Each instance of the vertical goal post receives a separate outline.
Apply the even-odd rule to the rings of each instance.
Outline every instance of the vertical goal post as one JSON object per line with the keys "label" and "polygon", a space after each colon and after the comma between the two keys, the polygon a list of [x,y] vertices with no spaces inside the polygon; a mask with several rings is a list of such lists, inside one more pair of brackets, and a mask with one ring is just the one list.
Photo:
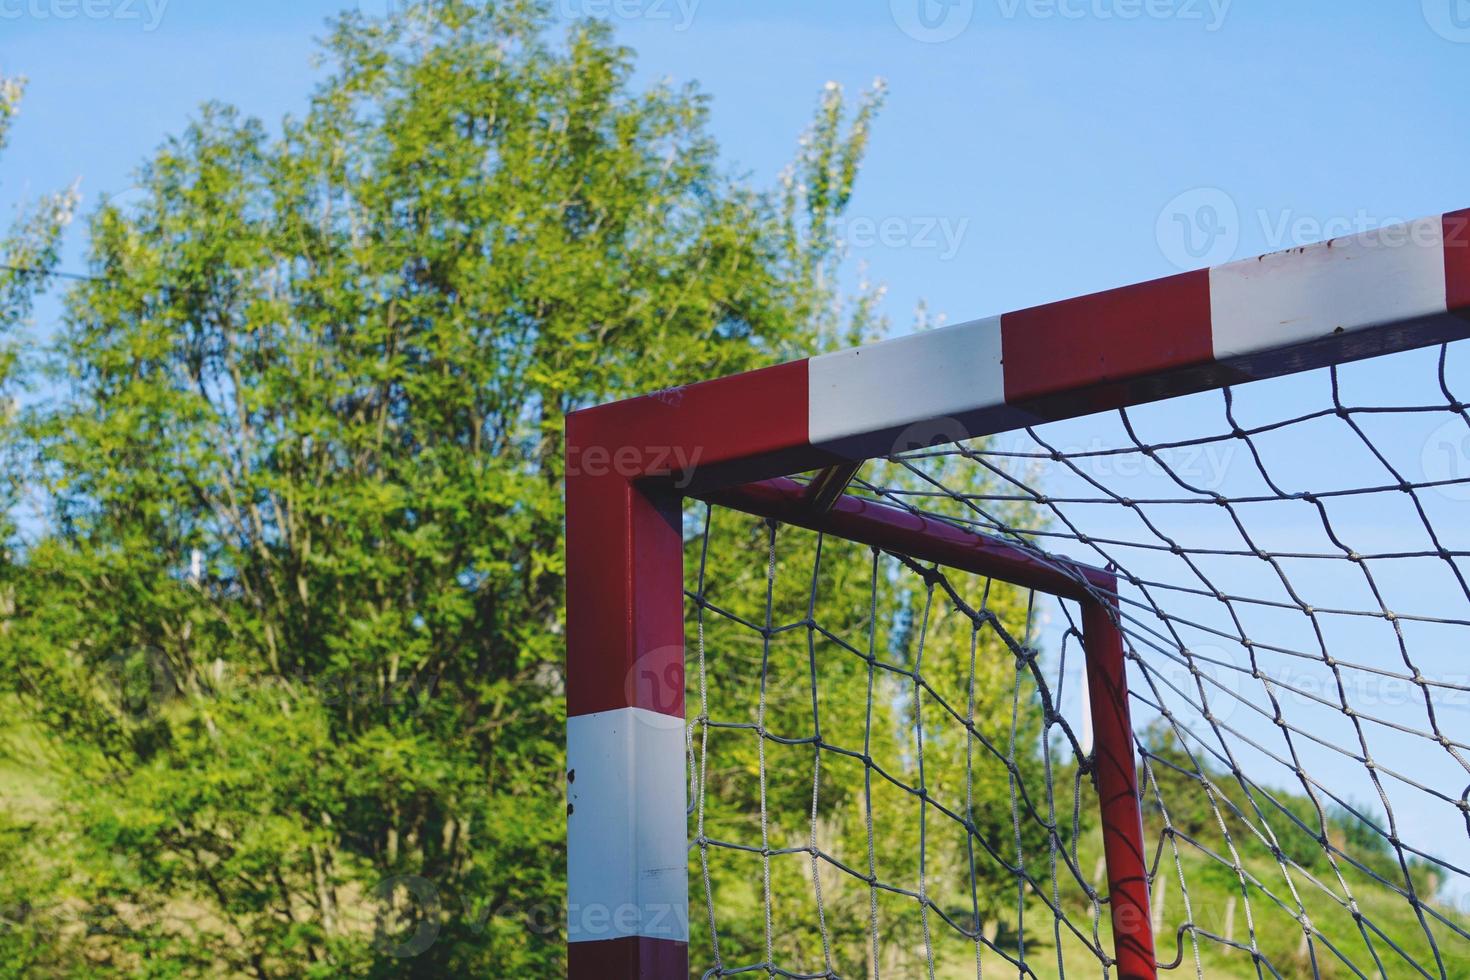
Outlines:
{"label": "vertical goal post", "polygon": [[[840,494],[854,463],[892,455],[898,445],[947,443],[1470,337],[1470,211],[1461,211],[1314,245],[648,395],[573,413],[567,420],[568,973],[575,980],[671,980],[688,976],[688,767],[685,720],[682,502],[691,497],[1081,602],[1095,743],[1092,771],[1099,790],[1116,965],[1123,978],[1156,977],[1134,739],[1112,572],[1046,557],[898,507]],[[785,478],[818,471],[839,476],[807,486]]]}

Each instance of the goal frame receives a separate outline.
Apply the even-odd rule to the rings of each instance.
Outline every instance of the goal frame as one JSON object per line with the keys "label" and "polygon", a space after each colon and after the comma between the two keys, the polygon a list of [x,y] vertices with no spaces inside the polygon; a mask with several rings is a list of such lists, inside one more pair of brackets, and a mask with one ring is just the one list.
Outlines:
{"label": "goal frame", "polygon": [[[1113,573],[1070,562],[1049,562],[998,540],[842,492],[859,463],[902,450],[956,441],[1470,337],[1470,214],[1467,210],[802,360],[574,412],[566,421],[566,634],[568,885],[568,969],[571,980],[684,980],[688,975],[688,864],[682,504],[689,496],[1081,601],[1115,958],[1123,980],[1157,977],[1122,634],[1109,596],[1117,596]],[[785,478],[819,471],[810,487]]]}

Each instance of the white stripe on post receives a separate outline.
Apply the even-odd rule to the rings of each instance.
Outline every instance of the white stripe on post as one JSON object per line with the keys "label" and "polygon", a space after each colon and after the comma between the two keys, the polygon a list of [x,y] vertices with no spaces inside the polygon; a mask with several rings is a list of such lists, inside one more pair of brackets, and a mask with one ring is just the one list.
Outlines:
{"label": "white stripe on post", "polygon": [[[1001,317],[993,317],[919,333],[861,348],[813,357],[809,363],[810,402],[809,439],[814,446],[913,424],[939,423],[1006,402],[1001,347]],[[931,446],[936,436],[964,437],[955,421],[952,434],[937,430],[915,440]]]}
{"label": "white stripe on post", "polygon": [[1214,353],[1217,360],[1238,358],[1384,325],[1405,323],[1447,313],[1443,220],[1438,216],[1363,234],[1224,265],[1210,270]]}
{"label": "white stripe on post", "polygon": [[570,718],[568,722],[568,939],[573,943],[638,937],[688,942],[686,767],[684,720],[634,707]]}

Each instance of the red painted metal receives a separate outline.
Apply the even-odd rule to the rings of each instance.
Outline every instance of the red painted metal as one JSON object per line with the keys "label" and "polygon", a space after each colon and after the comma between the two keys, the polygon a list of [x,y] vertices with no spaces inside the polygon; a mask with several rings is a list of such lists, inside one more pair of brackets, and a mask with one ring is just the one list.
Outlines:
{"label": "red painted metal", "polygon": [[[631,706],[682,719],[684,713],[683,563],[679,496],[640,485],[616,473],[583,473],[567,482],[567,706],[568,718]],[[687,943],[644,937],[568,944],[568,980],[686,980],[688,973]]]}
{"label": "red painted metal", "polygon": [[610,475],[629,481],[664,478],[681,490],[721,483],[725,485],[807,471],[839,460],[811,446],[808,439],[809,390],[807,361],[802,360],[586,409],[567,416],[567,477],[569,486],[584,479]]}
{"label": "red painted metal", "polygon": [[1096,411],[1122,404],[1136,381],[1214,363],[1209,272],[1198,271],[1006,314],[1002,319],[1006,400],[1014,405],[1060,398],[1075,411]]}
{"label": "red painted metal", "polygon": [[807,440],[807,369],[804,361],[685,387],[575,413],[567,418],[567,704],[569,717],[633,706],[677,717],[683,717],[682,551],[680,533],[680,486],[698,473],[739,471],[741,464],[775,468],[814,461]]}
{"label": "red painted metal", "polygon": [[683,668],[682,551],[679,500],[673,495],[651,494],[629,480],[602,478],[573,481],[568,485],[567,574],[567,708],[569,718],[631,706],[683,718]]}
{"label": "red painted metal", "polygon": [[[631,441],[619,439],[601,423],[617,413],[574,415],[568,422],[567,537],[567,709],[569,718],[632,706],[682,719],[684,712],[684,652],[680,497],[635,481],[657,459],[638,442],[638,430],[625,433]],[[687,976],[687,943],[643,937],[568,944],[568,977],[572,980],[684,980]],[[580,897],[571,894],[568,901],[575,907]]]}
{"label": "red painted metal", "polygon": [[711,503],[957,569],[994,578],[1065,598],[1091,600],[1095,594],[1113,595],[1116,587],[1114,574],[1087,565],[1040,556],[997,538],[979,534],[940,519],[925,517],[905,509],[848,495],[839,498],[828,511],[814,509],[806,497],[806,487],[789,479],[773,479],[700,496]]}
{"label": "red painted metal", "polygon": [[[630,707],[678,718],[684,717],[683,554],[681,531],[681,493],[697,474],[730,478],[746,473],[765,475],[819,464],[828,458],[810,447],[807,438],[808,391],[806,362],[796,362],[573,413],[567,420],[567,709],[569,718]],[[571,980],[685,980],[688,974],[686,943],[643,937],[569,944],[568,967]]]}
{"label": "red painted metal", "polygon": [[1470,315],[1470,209],[1446,214],[1443,218],[1447,297],[1448,308],[1463,315]]}
{"label": "red painted metal", "polygon": [[688,980],[688,948],[686,943],[640,937],[570,944],[568,952],[568,980]]}
{"label": "red painted metal", "polygon": [[1123,638],[1112,607],[1094,600],[1083,605],[1083,628],[1095,745],[1094,758],[1095,778],[1099,796],[1116,960],[1121,980],[1156,980],[1157,968],[1151,918],[1149,888],[1133,733],[1130,716]]}

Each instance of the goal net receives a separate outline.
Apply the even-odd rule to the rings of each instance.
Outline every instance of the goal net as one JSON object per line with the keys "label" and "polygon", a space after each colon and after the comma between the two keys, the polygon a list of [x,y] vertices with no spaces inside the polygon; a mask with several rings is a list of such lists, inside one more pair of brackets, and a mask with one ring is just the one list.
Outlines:
{"label": "goal net", "polygon": [[956,442],[938,425],[905,432],[888,455],[836,476],[870,512],[922,517],[913,527],[989,538],[998,550],[1077,583],[1066,596],[995,566],[958,568],[892,537],[879,543],[822,520],[787,521],[759,501],[726,492],[684,502],[690,975],[813,977],[1129,977],[1114,931],[1118,868],[1108,869],[1098,776],[1103,723],[1087,671],[1086,610],[1106,609],[1123,642],[1145,881],[1147,932],[1162,975],[1210,977],[1470,977],[1470,460],[1470,342],[1457,342]]}

